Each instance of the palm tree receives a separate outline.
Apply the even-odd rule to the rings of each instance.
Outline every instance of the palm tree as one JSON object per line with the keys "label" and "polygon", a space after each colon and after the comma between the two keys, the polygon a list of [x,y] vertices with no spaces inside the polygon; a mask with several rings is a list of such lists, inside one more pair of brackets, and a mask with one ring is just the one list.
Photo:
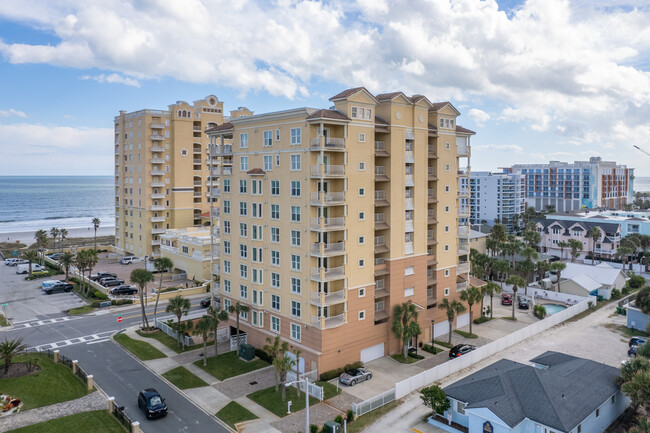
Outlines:
{"label": "palm tree", "polygon": [[[534,272],[535,268],[535,264],[529,260],[525,260],[517,264],[517,270],[521,275],[527,284],[529,281],[529,276]],[[527,295],[527,285],[526,283],[525,294]]]}
{"label": "palm tree", "polygon": [[[265,338],[267,343],[264,347],[264,351],[268,354],[272,361],[279,356],[283,346],[286,345],[285,350],[288,350],[288,344],[281,341],[279,336],[276,336],[274,340],[269,337]],[[279,382],[279,372],[274,369],[275,385],[275,392],[278,392]]]}
{"label": "palm tree", "polygon": [[444,298],[438,307],[446,313],[449,325],[449,336],[448,343],[451,344],[452,334],[452,330],[453,322],[455,315],[459,314],[465,311],[464,305],[457,300],[454,300],[450,302],[448,298]]}
{"label": "palm tree", "polygon": [[491,281],[489,281],[484,288],[486,294],[490,296],[490,316],[492,319],[493,315],[493,298],[495,294],[501,293],[502,289],[499,285]]}
{"label": "palm tree", "polygon": [[561,259],[563,260],[565,259],[564,254],[564,250],[570,247],[570,244],[566,241],[561,241],[557,243],[557,246],[560,248],[561,252]]}
{"label": "palm tree", "polygon": [[[299,348],[294,348],[293,353],[296,364],[296,380],[300,382],[300,369],[299,364],[300,356],[302,352]],[[296,386],[296,389],[297,397],[300,398],[300,386],[299,382]]]}
{"label": "palm tree", "polygon": [[66,252],[60,257],[59,262],[64,269],[65,269],[66,281],[68,281],[69,271],[70,268],[74,262],[74,257],[71,253],[67,252]]}
{"label": "palm tree", "polygon": [[236,304],[229,307],[229,312],[236,315],[237,342],[237,353],[239,356],[240,342],[240,314],[243,312],[248,312],[250,308],[247,306],[236,302]]}
{"label": "palm tree", "polygon": [[541,237],[540,233],[536,230],[534,226],[533,225],[532,230],[526,230],[523,234],[523,238],[525,239],[526,245],[530,248],[534,248],[539,245],[541,241]]}
{"label": "palm tree", "polygon": [[159,299],[162,287],[163,277],[163,272],[174,267],[173,261],[167,257],[162,256],[154,259],[154,265],[156,269],[160,274],[159,286],[156,294],[156,298],[154,307],[153,318],[154,324],[155,324]]}
{"label": "palm tree", "polygon": [[29,262],[29,275],[31,278],[32,274],[32,263],[38,261],[39,256],[36,250],[28,250],[23,254],[23,258]]}
{"label": "palm tree", "polygon": [[551,264],[551,270],[553,270],[557,271],[558,292],[561,292],[561,287],[560,283],[561,273],[566,267],[566,264],[561,262],[555,262]]}
{"label": "palm tree", "polygon": [[539,280],[545,278],[546,274],[546,272],[550,270],[550,265],[548,262],[541,260],[543,261],[538,261],[536,264],[536,272]]}
{"label": "palm tree", "polygon": [[178,295],[171,299],[168,304],[166,308],[166,312],[171,313],[175,315],[177,319],[177,331],[179,346],[182,346],[181,339],[181,317],[189,312],[191,305],[190,300],[181,296],[182,295]]}
{"label": "palm tree", "polygon": [[0,357],[5,361],[4,370],[5,376],[8,372],[13,358],[22,352],[26,350],[27,346],[22,344],[23,339],[20,338],[9,340],[5,337],[4,341],[0,343]]}
{"label": "palm tree", "polygon": [[469,308],[469,333],[472,334],[473,315],[472,308],[473,304],[482,300],[483,299],[483,295],[480,290],[480,289],[474,286],[471,286],[462,292],[461,291],[460,299],[464,301],[468,304]]}
{"label": "palm tree", "polygon": [[[274,367],[279,374],[280,381],[282,394],[281,398],[283,402],[286,401],[286,385],[285,387],[287,373],[295,366],[296,361],[285,355],[288,350],[288,344],[283,341],[282,346],[281,356],[274,358],[272,363]],[[287,349],[284,351],[284,345],[287,345]]]}
{"label": "palm tree", "polygon": [[487,238],[486,241],[486,248],[489,252],[491,256],[494,256],[499,244],[497,240],[492,238]]}
{"label": "palm tree", "polygon": [[569,247],[571,250],[571,262],[574,262],[579,253],[579,252],[583,247],[583,243],[580,241],[576,239],[569,239],[568,241]]}
{"label": "palm tree", "polygon": [[[39,230],[35,232],[34,237],[36,241],[38,251],[42,254],[44,248],[47,243],[47,232],[44,230]],[[42,261],[41,260],[41,265],[43,265]]]}
{"label": "palm tree", "polygon": [[211,320],[209,316],[203,316],[197,323],[194,328],[196,332],[197,332],[202,336],[203,340],[204,353],[203,360],[203,365],[207,367],[207,340],[212,332],[212,325]]}
{"label": "palm tree", "polygon": [[50,230],[50,234],[53,240],[53,248],[55,252],[56,250],[57,239],[60,233],[60,231],[58,228],[54,227],[53,226]]}
{"label": "palm tree", "polygon": [[393,312],[394,316],[394,320],[392,326],[392,330],[394,334],[402,343],[402,352],[405,362],[408,358],[408,344],[412,339],[412,338],[421,333],[419,325],[417,321],[418,315],[415,304],[408,302],[395,305]]}
{"label": "palm tree", "polygon": [[511,255],[511,267],[515,268],[515,255],[521,251],[521,241],[517,240],[516,238],[512,237],[508,242],[503,245],[504,251],[504,255]]}
{"label": "palm tree", "polygon": [[502,224],[495,224],[490,231],[490,237],[495,240],[499,243],[501,243],[505,242],[507,238],[507,234],[506,227]]}
{"label": "palm tree", "polygon": [[94,230],[94,249],[97,250],[97,229],[99,228],[100,224],[100,219],[96,217],[92,219],[92,222]]}
{"label": "palm tree", "polygon": [[213,327],[214,338],[215,356],[218,355],[218,343],[217,339],[218,327],[220,322],[224,322],[228,320],[228,312],[224,310],[217,309],[216,307],[210,306],[207,310],[209,319],[210,317],[212,327]]}
{"label": "palm tree", "polygon": [[[92,249],[94,250],[85,250],[87,255],[87,262],[88,276],[90,279],[91,273],[92,275],[92,270],[97,263],[98,261],[98,254],[96,249]],[[90,290],[90,283],[89,285],[88,283],[86,295]]]}
{"label": "palm tree", "polygon": [[600,239],[601,235],[601,231],[598,227],[594,226],[595,227],[592,227],[588,233],[589,236],[592,240],[592,265],[596,264],[595,263],[595,246],[596,242]]}
{"label": "palm tree", "polygon": [[[615,255],[621,259],[622,265],[622,269],[625,270],[625,268],[629,254],[630,256],[634,252],[630,247],[622,246],[617,249],[617,250]],[[630,262],[630,269],[632,266],[632,262]]]}
{"label": "palm tree", "polygon": [[68,233],[67,229],[63,228],[62,227],[59,231],[60,241],[60,245],[61,251],[62,251],[64,247],[63,242],[66,237],[67,239]]}
{"label": "palm tree", "polygon": [[506,284],[513,286],[513,294],[512,311],[512,319],[515,320],[515,306],[518,287],[526,287],[526,282],[521,276],[515,275],[510,275],[506,281]]}
{"label": "palm tree", "polygon": [[500,277],[501,289],[503,289],[503,283],[505,279],[505,275],[511,270],[510,266],[508,262],[503,260],[498,260],[493,263],[492,268],[494,272],[498,273]]}
{"label": "palm tree", "polygon": [[87,268],[88,255],[87,250],[80,250],[76,255],[75,259],[74,264],[77,268],[78,272],[82,275],[79,284],[80,290],[85,291],[85,285],[86,283],[84,279],[85,271]]}
{"label": "palm tree", "polygon": [[147,317],[146,317],[144,301],[144,294],[146,291],[146,287],[147,283],[154,280],[153,274],[145,269],[135,269],[130,273],[130,278],[131,282],[135,283],[139,288],[139,293],[141,309],[141,313],[143,318],[143,329],[149,329],[149,325]]}

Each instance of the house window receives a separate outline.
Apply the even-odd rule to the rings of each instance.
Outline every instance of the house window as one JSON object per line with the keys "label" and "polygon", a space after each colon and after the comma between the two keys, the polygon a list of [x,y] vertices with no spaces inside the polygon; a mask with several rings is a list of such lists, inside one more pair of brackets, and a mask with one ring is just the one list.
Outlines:
{"label": "house window", "polygon": [[291,270],[296,271],[300,271],[301,269],[301,258],[299,255],[293,254],[291,256]]}
{"label": "house window", "polygon": [[447,252],[449,251],[449,246],[447,243],[444,247],[444,251]]}
{"label": "house window", "polygon": [[293,277],[291,279],[291,292],[295,294],[300,294],[301,292],[301,282],[299,278]]}
{"label": "house window", "polygon": [[280,208],[279,204],[271,204],[271,219],[278,220],[279,220],[280,216]]}
{"label": "house window", "polygon": [[359,259],[358,262],[358,267],[361,268],[365,267],[365,259]]}
{"label": "house window", "polygon": [[365,133],[359,133],[358,136],[358,141],[362,143],[365,142],[366,137]]}
{"label": "house window", "polygon": [[600,408],[596,409],[596,418],[600,417],[599,416],[599,409]]}
{"label": "house window", "polygon": [[611,401],[610,399],[612,406],[615,403],[616,399],[616,395],[614,395],[611,397]]}
{"label": "house window", "polygon": [[359,188],[358,190],[358,194],[360,197],[364,197],[365,195],[365,188]]}
{"label": "house window", "polygon": [[294,222],[300,222],[300,207],[298,206],[291,206],[291,221]]}
{"label": "house window", "polygon": [[182,251],[184,254],[188,254],[189,252],[189,248],[186,246],[182,246]]}
{"label": "house window", "polygon": [[280,252],[276,250],[271,250],[271,264],[274,266],[280,266]]}
{"label": "house window", "polygon": [[291,245],[294,246],[299,247],[301,244],[301,235],[300,231],[296,230],[291,230]]}
{"label": "house window", "polygon": [[247,265],[241,264],[240,265],[240,278],[243,279],[247,279],[247,274],[248,276],[247,269],[248,271]]}
{"label": "house window", "polygon": [[365,243],[365,237],[363,236],[359,236],[358,239],[358,244],[360,245],[364,245]]}
{"label": "house window", "polygon": [[251,190],[252,195],[262,195],[262,180],[260,179],[255,179],[251,181],[252,191]]}
{"label": "house window", "polygon": [[449,277],[450,273],[449,269],[445,269],[444,271],[444,275],[445,277]]}
{"label": "house window", "polygon": [[263,292],[260,290],[253,290],[252,292],[253,296],[253,300],[252,301],[254,305],[262,306],[263,304]]}
{"label": "house window", "polygon": [[240,216],[247,216],[247,202],[240,202]]}
{"label": "house window", "polygon": [[362,310],[358,312],[358,319],[359,321],[364,320],[365,320],[365,310]]}
{"label": "house window", "polygon": [[223,283],[224,292],[227,293],[231,293],[231,284],[230,280],[223,280],[224,285]]}
{"label": "house window", "polygon": [[272,272],[271,275],[271,287],[274,288],[280,288],[280,276],[278,273]]}
{"label": "house window", "polygon": [[262,269],[252,268],[252,282],[256,284],[263,284],[263,273]]}
{"label": "house window", "polygon": [[358,297],[365,297],[366,293],[365,288],[360,288],[358,291]]}
{"label": "house window", "polygon": [[263,229],[262,225],[252,225],[252,238],[253,240],[262,241],[263,239]]}
{"label": "house window", "polygon": [[271,309],[278,311],[280,311],[280,297],[281,296],[272,294],[271,297]]}
{"label": "house window", "polygon": [[273,165],[272,156],[270,155],[264,155],[263,160],[264,171],[272,171]]}
{"label": "house window", "polygon": [[252,311],[252,322],[253,326],[259,327],[263,327],[263,319],[264,315],[262,311],[254,311],[256,310]]}
{"label": "house window", "polygon": [[291,183],[291,197],[300,197],[301,195],[301,182],[292,180]]}
{"label": "house window", "polygon": [[449,294],[449,288],[445,288],[444,291],[444,296],[448,296]]}
{"label": "house window", "polygon": [[405,288],[404,292],[404,296],[406,297],[413,296],[414,294],[414,288],[412,287],[408,287],[410,288]]}
{"label": "house window", "polygon": [[299,128],[292,128],[291,131],[291,145],[297,145],[301,144],[301,129]]}
{"label": "house window", "polygon": [[280,333],[280,318],[279,318],[275,316],[271,316],[271,329],[273,332]]}
{"label": "house window", "polygon": [[405,276],[415,275],[414,274],[414,268],[413,266],[409,266],[405,268]]}
{"label": "house window", "polygon": [[240,258],[246,259],[247,257],[247,245],[243,244],[240,244]]}
{"label": "house window", "polygon": [[301,305],[299,301],[296,301],[292,300],[291,303],[291,314],[295,317],[301,317]]}
{"label": "house window", "polygon": [[372,120],[372,109],[368,108],[356,107],[352,106],[354,107],[351,107],[351,117],[357,119],[368,120]]}
{"label": "house window", "polygon": [[280,193],[280,184],[278,180],[272,180],[271,183],[271,195],[274,196],[278,196]]}
{"label": "house window", "polygon": [[224,273],[229,274],[230,274],[231,270],[231,265],[229,260],[224,260]]}
{"label": "house window", "polygon": [[225,239],[223,243],[224,249],[224,254],[229,255],[231,254],[230,243],[230,241],[225,241]]}
{"label": "house window", "polygon": [[240,159],[240,170],[243,171],[248,171],[248,156],[241,156]]}
{"label": "house window", "polygon": [[230,193],[230,179],[224,179],[223,182],[223,187],[224,193]]}
{"label": "house window", "polygon": [[239,191],[240,194],[246,194],[247,192],[247,181],[245,180],[240,180],[240,184]]}
{"label": "house window", "polygon": [[247,290],[247,286],[243,285],[240,285],[240,298],[245,299],[247,299],[247,294],[248,294]]}
{"label": "house window", "polygon": [[242,237],[246,238],[247,236],[247,224],[245,223],[240,223],[240,237]]}
{"label": "house window", "polygon": [[290,156],[291,166],[291,171],[300,171],[301,169],[301,155],[297,154],[293,154]]}
{"label": "house window", "polygon": [[241,133],[240,136],[240,148],[247,148],[248,146],[248,133]]}
{"label": "house window", "polygon": [[359,212],[358,217],[359,221],[364,221],[365,219],[365,212]]}
{"label": "house window", "polygon": [[276,129],[275,132],[275,139],[276,141],[280,141],[280,129]]}
{"label": "house window", "polygon": [[252,261],[255,263],[262,263],[263,261],[263,249],[258,247],[253,247],[251,248],[252,252]]}
{"label": "house window", "polygon": [[359,161],[358,166],[359,171],[365,171],[365,162],[360,162]]}
{"label": "house window", "polygon": [[465,406],[465,404],[459,401],[455,402],[457,403],[456,411],[460,414],[465,414],[464,408]]}
{"label": "house window", "polygon": [[263,136],[264,134],[264,141],[263,145],[266,147],[268,147],[272,145],[272,131],[264,131]]}
{"label": "house window", "polygon": [[298,341],[301,341],[301,328],[299,324],[291,323],[291,339]]}
{"label": "house window", "polygon": [[280,234],[280,229],[277,227],[271,227],[271,242],[275,243],[279,243],[280,241],[280,237],[279,232]]}
{"label": "house window", "polygon": [[262,203],[252,203],[252,217],[255,218],[262,218]]}
{"label": "house window", "polygon": [[224,214],[230,214],[230,201],[228,200],[224,200],[223,205]]}
{"label": "house window", "polygon": [[445,144],[445,150],[450,150],[450,144],[451,143],[447,142]]}
{"label": "house window", "polygon": [[446,172],[447,171],[450,171],[450,164],[445,164],[444,168]]}

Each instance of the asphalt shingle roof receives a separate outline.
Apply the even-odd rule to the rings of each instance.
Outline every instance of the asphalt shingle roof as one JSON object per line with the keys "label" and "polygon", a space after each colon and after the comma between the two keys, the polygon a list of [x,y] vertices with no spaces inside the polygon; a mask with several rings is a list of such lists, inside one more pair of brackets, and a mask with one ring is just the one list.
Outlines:
{"label": "asphalt shingle roof", "polygon": [[322,109],[314,112],[306,118],[309,119],[328,118],[332,119],[343,120],[350,120],[350,118],[343,113],[337,110],[326,109]]}
{"label": "asphalt shingle roof", "polygon": [[592,227],[598,227],[609,236],[615,236],[620,230],[620,223],[603,223],[579,220],[581,221],[546,218],[544,219],[534,219],[533,221],[540,224],[546,230],[552,225],[556,223],[566,230],[570,229],[572,226],[576,225],[581,227],[588,232]]}

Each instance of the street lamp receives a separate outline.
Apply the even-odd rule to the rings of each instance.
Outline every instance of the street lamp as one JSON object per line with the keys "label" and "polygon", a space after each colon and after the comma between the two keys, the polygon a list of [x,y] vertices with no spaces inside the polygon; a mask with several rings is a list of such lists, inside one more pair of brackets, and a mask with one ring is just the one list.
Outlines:
{"label": "street lamp", "polygon": [[289,387],[290,385],[297,384],[299,387],[301,382],[305,382],[306,383],[305,390],[304,395],[305,393],[305,403],[306,407],[305,408],[306,412],[305,425],[305,432],[309,432],[310,423],[309,422],[309,396],[308,387],[309,383],[307,379],[301,379],[294,381],[286,383],[285,383],[284,387]]}
{"label": "street lamp", "polygon": [[431,342],[432,348],[434,345],[434,341],[435,321],[434,319],[431,320],[432,332],[431,338],[432,344]]}

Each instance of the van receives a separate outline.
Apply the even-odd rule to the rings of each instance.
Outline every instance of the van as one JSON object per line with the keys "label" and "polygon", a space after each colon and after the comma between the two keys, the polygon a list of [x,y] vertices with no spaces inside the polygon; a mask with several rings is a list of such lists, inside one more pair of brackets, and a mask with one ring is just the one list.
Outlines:
{"label": "van", "polygon": [[120,262],[121,264],[126,265],[130,264],[135,263],[139,260],[137,257],[133,256],[126,256],[122,258]]}
{"label": "van", "polygon": [[60,280],[47,280],[42,282],[42,290],[46,289],[60,282]]}
{"label": "van", "polygon": [[[27,274],[29,271],[29,264],[21,264],[16,267],[16,273],[19,274]],[[35,263],[33,263],[32,266],[32,271],[45,270],[47,269],[45,267]]]}

